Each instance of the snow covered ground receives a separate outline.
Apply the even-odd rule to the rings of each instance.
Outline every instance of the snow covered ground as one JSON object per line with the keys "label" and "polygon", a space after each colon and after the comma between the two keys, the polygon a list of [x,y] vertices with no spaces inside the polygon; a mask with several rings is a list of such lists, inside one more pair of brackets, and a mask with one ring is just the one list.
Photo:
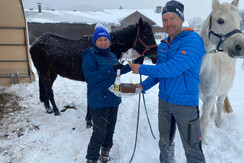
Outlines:
{"label": "snow covered ground", "polygon": [[[0,121],[0,163],[48,163],[76,163],[85,162],[85,158],[87,147],[93,129],[86,129],[85,123],[86,107],[86,83],[82,82],[74,81],[64,78],[58,77],[53,86],[56,102],[61,111],[66,105],[75,106],[75,109],[68,109],[59,116],[50,115],[46,113],[42,103],[39,102],[39,93],[37,81],[30,84],[25,84],[13,85],[7,88],[0,87],[6,92],[15,94],[23,99],[20,104],[24,109],[7,114]],[[207,134],[208,145],[202,145],[205,155],[207,163],[242,163],[244,159],[244,123],[243,119],[244,113],[244,72],[241,68],[242,60],[238,60],[236,69],[237,71],[233,87],[229,93],[229,96],[234,112],[230,114],[223,114],[223,122],[220,128],[216,127],[213,118],[210,122],[208,136]],[[114,136],[114,145],[111,151],[112,163],[125,163],[129,162],[133,151],[135,136],[138,100],[138,96],[124,97],[119,109],[117,125]],[[149,90],[145,95],[148,112],[156,140],[152,138],[148,125],[142,101],[141,106],[139,132],[136,152],[132,162],[137,163],[158,163],[159,150],[158,145],[157,113],[158,87],[156,86]],[[178,132],[177,131],[175,142],[176,146],[175,151],[177,163],[186,163],[184,152]],[[123,82],[129,82],[131,78],[133,83],[139,82],[139,76],[129,73],[121,77]],[[150,64],[148,60],[146,64]]]}

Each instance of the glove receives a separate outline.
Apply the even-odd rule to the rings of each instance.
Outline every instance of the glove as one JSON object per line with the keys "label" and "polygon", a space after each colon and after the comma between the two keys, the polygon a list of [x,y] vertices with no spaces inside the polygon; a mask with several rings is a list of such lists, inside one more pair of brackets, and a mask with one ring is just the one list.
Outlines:
{"label": "glove", "polygon": [[117,69],[123,69],[124,65],[120,64],[115,64],[117,65],[113,65],[114,71],[117,72]]}
{"label": "glove", "polygon": [[141,64],[139,65],[143,64],[144,59],[142,55],[141,57],[136,58],[133,62],[135,64]]}

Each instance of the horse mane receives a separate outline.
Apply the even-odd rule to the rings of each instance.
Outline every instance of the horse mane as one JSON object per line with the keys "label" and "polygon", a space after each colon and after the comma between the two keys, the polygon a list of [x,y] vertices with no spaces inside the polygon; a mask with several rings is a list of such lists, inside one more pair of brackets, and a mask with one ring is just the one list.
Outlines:
{"label": "horse mane", "polygon": [[209,24],[210,14],[205,21],[201,29],[199,34],[203,40],[204,41],[205,49],[207,49],[207,45],[209,44],[209,37],[208,39],[209,35],[208,32],[209,34]]}
{"label": "horse mane", "polygon": [[111,37],[112,44],[128,44],[126,43],[131,42],[131,39],[136,36],[136,32],[135,34],[137,24],[133,24],[135,25],[131,25],[125,28],[120,29],[122,30],[117,30],[113,32],[110,33],[110,37]]}
{"label": "horse mane", "polygon": [[120,29],[110,33],[111,41],[111,51],[113,51],[117,56],[117,58],[121,58],[121,53],[124,52],[125,52],[133,46],[133,41],[135,40],[137,28],[137,24],[133,24],[135,25],[131,25],[125,28]]}

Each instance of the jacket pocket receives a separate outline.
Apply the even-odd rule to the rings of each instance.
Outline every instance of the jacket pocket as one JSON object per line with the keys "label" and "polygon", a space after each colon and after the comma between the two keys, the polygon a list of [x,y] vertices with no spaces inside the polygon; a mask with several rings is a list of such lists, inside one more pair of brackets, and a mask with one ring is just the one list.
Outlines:
{"label": "jacket pocket", "polygon": [[90,99],[98,102],[104,102],[104,101],[106,97],[106,93],[105,93],[103,88],[100,88],[93,90],[91,94],[90,95]]}
{"label": "jacket pocket", "polygon": [[199,120],[200,119],[196,120],[192,122],[191,121],[188,125],[188,141],[191,145],[193,142],[194,144],[199,142],[201,137],[201,133]]}
{"label": "jacket pocket", "polygon": [[167,90],[167,94],[170,96],[175,97],[180,96],[180,97],[187,94],[187,90],[184,77],[180,75],[180,76],[177,77],[171,81],[169,80],[167,80],[167,85],[166,83],[165,89]]}

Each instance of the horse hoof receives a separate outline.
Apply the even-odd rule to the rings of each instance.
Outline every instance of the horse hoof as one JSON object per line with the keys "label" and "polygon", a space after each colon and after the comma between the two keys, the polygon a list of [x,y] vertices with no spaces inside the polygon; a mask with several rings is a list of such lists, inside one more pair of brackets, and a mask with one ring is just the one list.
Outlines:
{"label": "horse hoof", "polygon": [[52,108],[46,108],[46,112],[49,114],[52,114],[53,112]]}
{"label": "horse hoof", "polygon": [[222,123],[222,120],[215,120],[215,125],[218,127],[220,127]]}
{"label": "horse hoof", "polygon": [[62,114],[58,111],[53,113],[55,114],[53,115],[58,116]]}
{"label": "horse hoof", "polygon": [[47,111],[48,114],[52,114],[54,112],[52,111]]}
{"label": "horse hoof", "polygon": [[86,124],[86,128],[91,128],[93,125],[91,121],[87,121]]}

